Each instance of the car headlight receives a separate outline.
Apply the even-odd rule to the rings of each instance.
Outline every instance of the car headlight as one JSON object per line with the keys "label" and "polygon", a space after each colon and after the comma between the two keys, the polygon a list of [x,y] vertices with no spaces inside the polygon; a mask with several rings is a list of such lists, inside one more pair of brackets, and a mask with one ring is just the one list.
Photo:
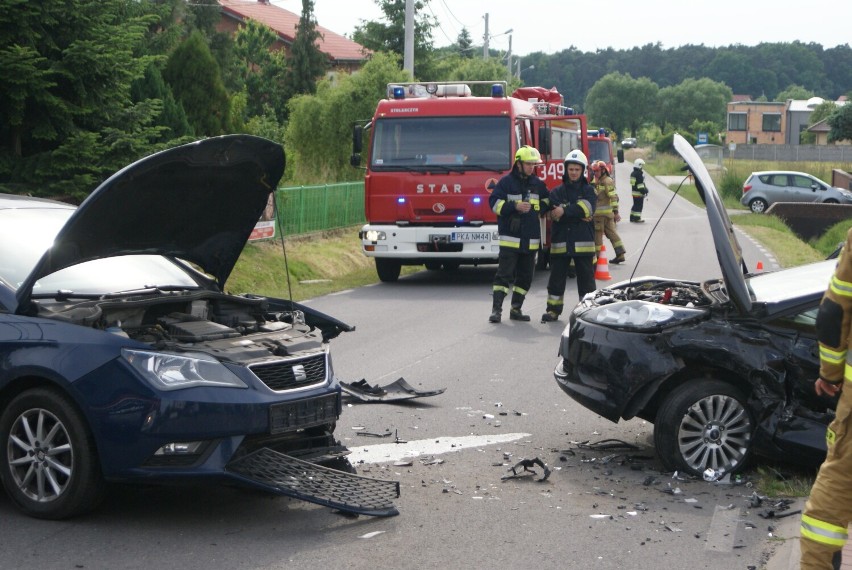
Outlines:
{"label": "car headlight", "polygon": [[672,324],[703,316],[706,311],[699,309],[694,309],[676,306],[667,306],[634,300],[610,304],[592,309],[582,314],[582,319],[586,321],[611,326],[644,330],[659,328],[667,324]]}
{"label": "car headlight", "polygon": [[245,383],[220,362],[207,354],[199,353],[190,353],[178,354],[135,350],[124,348],[121,356],[150,383],[156,388],[162,390],[175,390],[198,386],[212,386],[230,388],[247,388]]}

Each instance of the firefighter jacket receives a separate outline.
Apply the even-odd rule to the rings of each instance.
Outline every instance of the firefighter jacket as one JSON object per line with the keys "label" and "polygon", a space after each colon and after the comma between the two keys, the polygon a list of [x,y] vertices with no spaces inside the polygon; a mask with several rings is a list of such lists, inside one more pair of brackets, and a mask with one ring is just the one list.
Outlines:
{"label": "firefighter jacket", "polygon": [[[836,384],[844,380],[852,382],[852,350],[849,344],[852,339],[852,271],[852,228],[847,234],[845,245],[840,254],[838,264],[820,304],[816,325],[820,351],[820,377],[828,382]],[[852,389],[847,384],[843,391]]]}
{"label": "firefighter jacket", "polygon": [[631,193],[634,198],[647,196],[648,190],[645,185],[644,180],[644,174],[641,168],[634,167],[631,173],[630,180],[631,188],[632,192]]}
{"label": "firefighter jacket", "polygon": [[[510,173],[503,177],[495,186],[489,198],[489,205],[498,217],[499,246],[521,251],[537,251],[540,247],[541,235],[539,216],[550,209],[549,193],[544,183],[535,175],[524,177],[516,164]],[[529,212],[521,213],[516,208],[516,202],[527,201],[532,205]]]}
{"label": "firefighter jacket", "polygon": [[613,217],[613,215],[618,213],[618,197],[614,181],[611,177],[607,176],[598,179],[594,185],[596,192],[596,204],[594,212],[595,216]]}
{"label": "firefighter jacket", "polygon": [[552,222],[550,255],[592,256],[596,255],[594,224],[591,219],[594,214],[597,200],[594,188],[589,184],[584,175],[576,182],[570,181],[566,176],[562,178],[564,183],[550,191],[550,201],[551,207],[561,206],[564,210],[563,216],[557,221]]}

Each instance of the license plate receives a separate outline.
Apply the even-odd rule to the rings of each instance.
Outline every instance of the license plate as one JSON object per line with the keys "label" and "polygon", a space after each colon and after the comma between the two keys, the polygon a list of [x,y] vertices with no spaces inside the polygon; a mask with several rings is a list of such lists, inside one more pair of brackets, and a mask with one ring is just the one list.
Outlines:
{"label": "license plate", "polygon": [[276,404],[270,407],[270,433],[274,434],[324,424],[333,423],[337,418],[339,406],[338,394],[331,394],[323,397],[307,399],[289,403]]}
{"label": "license plate", "polygon": [[491,236],[490,232],[451,232],[451,242],[488,242],[491,240]]}

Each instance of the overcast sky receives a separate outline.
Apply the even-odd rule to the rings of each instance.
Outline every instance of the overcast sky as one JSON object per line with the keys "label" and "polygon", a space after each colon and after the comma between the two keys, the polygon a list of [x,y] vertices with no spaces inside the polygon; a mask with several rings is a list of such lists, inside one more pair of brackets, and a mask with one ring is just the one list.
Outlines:
{"label": "overcast sky", "polygon": [[[813,2],[797,3],[750,0],[600,0],[585,3],[557,0],[431,0],[426,10],[436,17],[440,25],[433,33],[434,44],[438,47],[454,43],[463,26],[467,28],[475,45],[482,46],[487,14],[491,48],[505,52],[509,47],[509,36],[502,33],[512,28],[512,54],[522,55],[538,51],[550,54],[574,46],[583,52],[607,48],[624,49],[660,42],[665,49],[690,44],[718,47],[734,44],[753,45],[763,42],[791,42],[818,43],[827,48],[850,43],[849,23],[852,18],[852,7],[847,0],[822,4]],[[324,27],[349,38],[361,20],[381,20],[382,14],[374,0],[314,0],[317,22]],[[273,4],[296,13],[301,13],[302,0],[271,0]],[[585,4],[584,9],[573,8]]]}

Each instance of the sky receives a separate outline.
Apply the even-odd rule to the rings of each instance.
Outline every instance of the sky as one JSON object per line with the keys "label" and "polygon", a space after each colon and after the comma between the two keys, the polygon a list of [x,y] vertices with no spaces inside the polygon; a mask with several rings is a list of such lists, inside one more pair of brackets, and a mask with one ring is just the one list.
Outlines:
{"label": "sky", "polygon": [[[549,55],[574,46],[584,53],[610,47],[621,50],[660,42],[664,49],[690,44],[717,47],[735,44],[756,45],[762,42],[790,42],[819,43],[825,48],[852,43],[849,28],[852,6],[845,0],[829,3],[823,8],[814,3],[773,2],[753,0],[596,0],[579,10],[570,8],[581,4],[565,0],[430,0],[426,12],[433,14],[441,26],[433,30],[434,46],[439,47],[454,43],[463,27],[467,28],[475,45],[482,46],[485,32],[484,14],[488,16],[489,44],[491,50],[509,51],[509,35],[504,33],[511,28],[511,51],[514,57],[540,51]],[[362,20],[382,20],[383,14],[373,0],[314,0],[314,12],[320,26],[349,37]],[[270,0],[273,5],[301,14],[302,0]]]}

